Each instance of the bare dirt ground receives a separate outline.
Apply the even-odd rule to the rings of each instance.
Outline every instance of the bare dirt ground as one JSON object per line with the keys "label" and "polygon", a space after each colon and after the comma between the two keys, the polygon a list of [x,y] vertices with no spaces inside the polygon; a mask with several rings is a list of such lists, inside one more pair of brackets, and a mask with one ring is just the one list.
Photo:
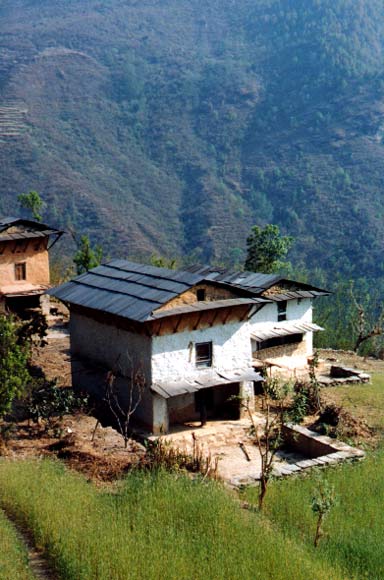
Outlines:
{"label": "bare dirt ground", "polygon": [[[44,425],[40,425],[25,421],[10,426],[3,449],[0,448],[0,453],[12,457],[24,458],[54,456],[63,460],[68,466],[81,472],[95,481],[111,481],[120,476],[140,461],[145,453],[144,447],[134,440],[130,440],[125,449],[123,439],[119,433],[110,427],[104,428],[99,424],[95,432],[96,420],[93,416],[82,413],[66,416],[52,429],[46,429]],[[71,378],[69,338],[63,316],[50,319],[50,327],[46,346],[33,349],[33,364],[41,368],[49,380],[57,379],[58,384],[64,388],[71,387]]]}
{"label": "bare dirt ground", "polygon": [[378,372],[384,372],[384,360],[382,360],[370,357],[361,357],[351,351],[346,351],[327,349],[321,349],[318,351],[321,359],[326,363],[332,364],[339,363],[345,366],[363,370],[369,373]]}

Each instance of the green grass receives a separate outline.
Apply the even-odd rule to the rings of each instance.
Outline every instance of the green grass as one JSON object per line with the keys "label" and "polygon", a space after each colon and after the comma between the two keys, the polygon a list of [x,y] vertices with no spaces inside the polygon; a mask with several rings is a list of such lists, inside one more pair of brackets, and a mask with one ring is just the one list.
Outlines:
{"label": "green grass", "polygon": [[[316,519],[311,510],[311,498],[316,485],[316,477],[313,473],[306,477],[275,481],[269,488],[265,503],[265,516],[289,539],[301,544],[312,552],[314,561],[322,561],[343,569],[348,578],[369,578],[369,580],[382,580],[384,576],[384,519],[382,515],[384,490],[384,449],[372,454],[364,461],[358,464],[348,464],[322,472],[322,476],[334,485],[339,502],[331,511],[324,527],[326,534],[317,550],[312,548]],[[246,496],[249,501],[257,503],[257,489],[247,489]]]}
{"label": "green grass", "polygon": [[257,514],[244,511],[222,486],[211,482],[203,483],[184,477],[164,473],[154,474],[133,473],[111,490],[98,490],[81,476],[67,471],[57,462],[11,462],[3,460],[0,464],[0,503],[10,509],[32,529],[36,541],[47,550],[65,580],[136,580],[148,580],[162,578],[169,580],[225,579],[274,580],[328,580],[348,578],[338,571],[338,567],[313,558],[312,550],[285,536]]}
{"label": "green grass", "polygon": [[26,549],[18,537],[12,525],[7,519],[0,509],[0,580],[32,580],[35,578],[28,568],[28,558]]}

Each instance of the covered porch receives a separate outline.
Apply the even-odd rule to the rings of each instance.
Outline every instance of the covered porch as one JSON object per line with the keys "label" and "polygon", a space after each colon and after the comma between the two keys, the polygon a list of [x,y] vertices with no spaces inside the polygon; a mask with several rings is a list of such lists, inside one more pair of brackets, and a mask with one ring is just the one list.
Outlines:
{"label": "covered porch", "polygon": [[253,410],[254,404],[255,384],[264,380],[253,368],[235,371],[226,374],[212,370],[204,371],[195,379],[186,379],[173,383],[157,383],[152,385],[151,390],[153,394],[153,434],[168,433],[173,426],[187,427],[192,424],[204,425],[207,421],[218,420],[230,420],[235,421],[241,419],[244,414],[244,410],[241,404],[241,400],[247,400],[249,405]]}

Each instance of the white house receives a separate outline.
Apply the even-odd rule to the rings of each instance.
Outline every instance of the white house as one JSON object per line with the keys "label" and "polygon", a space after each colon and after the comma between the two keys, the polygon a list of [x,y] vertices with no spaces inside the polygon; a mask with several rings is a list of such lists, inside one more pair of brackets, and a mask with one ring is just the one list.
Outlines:
{"label": "white house", "polygon": [[119,260],[104,264],[49,292],[67,304],[71,310],[70,329],[73,383],[76,387],[88,389],[100,397],[105,392],[107,371],[112,371],[116,377],[122,405],[128,406],[131,391],[136,396],[133,376],[140,368],[145,378],[145,388],[135,415],[152,433],[167,432],[170,425],[207,417],[239,418],[240,410],[236,396],[254,397],[254,384],[262,380],[257,370],[266,365],[302,366],[312,353],[312,332],[320,329],[312,321],[312,299],[328,293],[310,286],[286,280],[278,276],[246,272],[234,273],[208,267],[177,271]]}

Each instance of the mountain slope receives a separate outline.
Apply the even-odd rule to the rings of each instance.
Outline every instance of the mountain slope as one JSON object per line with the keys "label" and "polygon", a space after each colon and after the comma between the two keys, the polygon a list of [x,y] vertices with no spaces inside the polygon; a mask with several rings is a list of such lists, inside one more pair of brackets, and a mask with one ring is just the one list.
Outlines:
{"label": "mountain slope", "polygon": [[196,260],[236,262],[243,259],[246,236],[252,223],[274,222],[297,238],[293,260],[304,260],[307,265],[371,276],[383,275],[383,229],[381,191],[383,185],[384,79],[382,72],[384,27],[382,0],[298,0],[294,3],[286,0],[210,0],[204,6],[197,0],[89,1],[5,0],[0,8],[4,32],[0,45],[0,161],[2,168],[0,212],[14,214],[17,193],[36,188],[50,204],[46,221],[90,234],[93,240],[102,242],[109,254],[142,258],[155,251],[162,254],[187,256]]}

